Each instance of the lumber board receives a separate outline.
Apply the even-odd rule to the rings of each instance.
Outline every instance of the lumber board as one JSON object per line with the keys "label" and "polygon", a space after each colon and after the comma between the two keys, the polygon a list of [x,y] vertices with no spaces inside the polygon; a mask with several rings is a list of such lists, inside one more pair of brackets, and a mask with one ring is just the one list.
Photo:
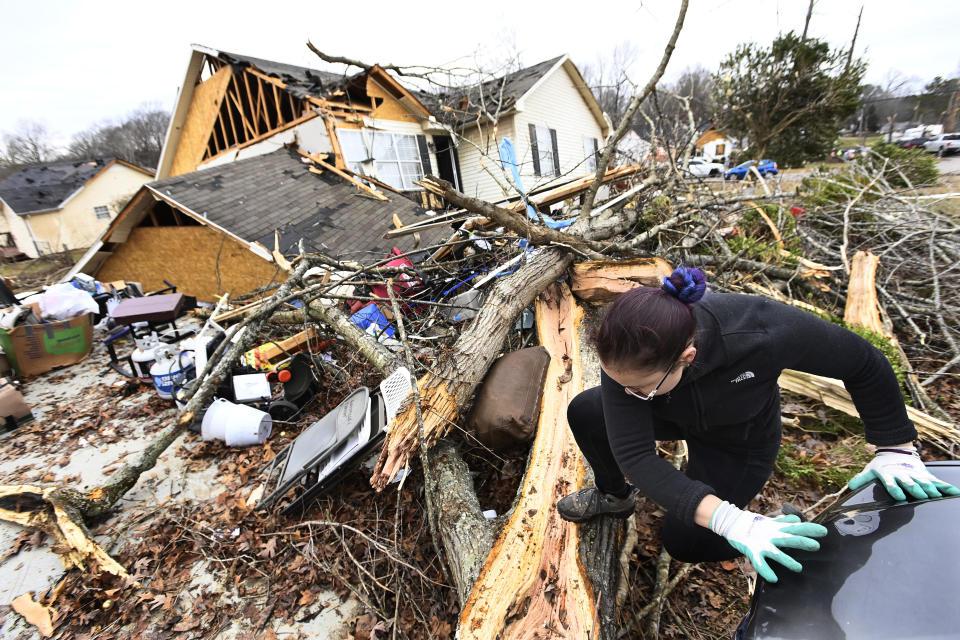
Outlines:
{"label": "lumber board", "polygon": [[[850,396],[841,380],[790,370],[784,370],[778,380],[779,386],[783,389],[818,401],[830,407],[854,417],[860,417]],[[942,443],[960,443],[960,431],[955,424],[940,419],[918,410],[913,407],[907,406],[908,417],[914,424],[921,438]]]}
{"label": "lumber board", "polygon": [[582,301],[599,304],[609,303],[621,294],[639,286],[660,287],[663,279],[671,274],[673,269],[669,263],[658,257],[652,258],[639,258],[622,261],[589,261],[574,264],[570,272],[571,287],[573,294]]}
{"label": "lumber board", "polygon": [[360,181],[333,165],[327,163],[316,154],[311,154],[298,150],[300,154],[308,158],[325,169],[329,170],[366,193],[382,201],[389,201],[389,198]]}
{"label": "lumber board", "polygon": [[519,498],[505,526],[501,531],[461,613],[457,635],[458,639],[563,638],[594,638],[594,626],[597,618],[594,593],[579,558],[578,526],[561,520],[554,505],[560,497],[580,488],[584,473],[583,460],[566,421],[566,408],[583,385],[578,328],[584,315],[565,284],[554,284],[536,299],[536,315],[539,339],[551,357],[546,377],[537,432]]}
{"label": "lumber board", "polygon": [[[533,204],[547,206],[562,201],[587,190],[593,182],[595,176],[591,174],[565,184],[537,193],[529,195],[527,200]],[[631,165],[608,170],[602,180],[602,184],[630,176],[642,170],[641,165]],[[522,198],[503,207],[515,212],[525,211],[526,205]]]}

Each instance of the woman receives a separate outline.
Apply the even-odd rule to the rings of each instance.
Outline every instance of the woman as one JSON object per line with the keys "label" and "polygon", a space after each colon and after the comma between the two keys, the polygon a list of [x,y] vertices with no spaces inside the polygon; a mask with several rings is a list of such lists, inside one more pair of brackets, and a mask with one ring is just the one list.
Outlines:
{"label": "woman", "polygon": [[[704,276],[698,269],[680,267],[659,288],[639,287],[621,295],[608,309],[594,338],[601,363],[601,385],[578,395],[568,407],[568,421],[579,446],[594,471],[596,485],[562,498],[557,505],[561,517],[579,523],[601,514],[626,517],[633,512],[633,495],[638,490],[667,510],[661,541],[672,557],[686,562],[727,560],[744,553],[765,580],[778,580],[766,561],[772,558],[790,570],[800,571],[802,566],[780,549],[816,550],[827,529],[792,515],[775,520],[744,510],[772,473],[781,441],[780,399],[776,380],[785,368],[842,379],[863,419],[867,441],[878,447],[875,458],[849,484],[855,490],[877,477],[895,499],[905,500],[904,489],[916,499],[959,494],[960,490],[933,477],[925,468],[911,442],[918,436],[906,413],[896,376],[881,352],[854,333],[797,309],[758,297],[738,294],[707,294]],[[685,475],[655,453],[655,440],[686,440],[689,456]]]}

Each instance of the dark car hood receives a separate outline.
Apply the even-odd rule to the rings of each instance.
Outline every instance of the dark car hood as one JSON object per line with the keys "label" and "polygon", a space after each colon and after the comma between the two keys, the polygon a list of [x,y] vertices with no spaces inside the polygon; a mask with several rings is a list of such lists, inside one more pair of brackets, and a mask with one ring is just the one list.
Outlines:
{"label": "dark car hood", "polygon": [[[805,567],[799,575],[773,565],[781,581],[774,585],[759,579],[749,614],[737,637],[754,640],[914,639],[958,638],[960,630],[960,496],[915,502],[893,502],[883,488],[873,484],[857,493],[847,495],[815,519],[829,529],[818,552],[790,552]],[[960,483],[960,467],[957,463],[929,464],[932,472],[946,482]]]}

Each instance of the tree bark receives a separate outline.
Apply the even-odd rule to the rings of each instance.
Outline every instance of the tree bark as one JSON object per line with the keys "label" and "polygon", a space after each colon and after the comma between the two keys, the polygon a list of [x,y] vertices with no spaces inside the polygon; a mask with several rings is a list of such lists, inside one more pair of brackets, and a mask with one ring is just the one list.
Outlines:
{"label": "tree bark", "polygon": [[537,328],[541,343],[551,355],[545,384],[537,433],[518,499],[505,526],[501,531],[461,612],[457,637],[461,639],[528,638],[579,638],[596,637],[597,607],[592,585],[579,558],[578,526],[561,519],[555,507],[557,499],[580,488],[584,472],[583,460],[566,422],[566,406],[582,388],[583,373],[580,355],[579,330],[583,314],[566,285],[552,284],[536,301]]}

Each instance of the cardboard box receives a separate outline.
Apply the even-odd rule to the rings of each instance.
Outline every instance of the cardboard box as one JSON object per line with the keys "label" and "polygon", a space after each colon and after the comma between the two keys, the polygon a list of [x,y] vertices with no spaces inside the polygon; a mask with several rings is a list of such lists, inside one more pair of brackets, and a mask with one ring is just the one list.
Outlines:
{"label": "cardboard box", "polygon": [[38,375],[59,366],[66,366],[83,360],[92,350],[93,314],[83,314],[66,320],[32,325],[18,326],[8,330],[0,327],[0,343],[13,369],[18,376]]}

